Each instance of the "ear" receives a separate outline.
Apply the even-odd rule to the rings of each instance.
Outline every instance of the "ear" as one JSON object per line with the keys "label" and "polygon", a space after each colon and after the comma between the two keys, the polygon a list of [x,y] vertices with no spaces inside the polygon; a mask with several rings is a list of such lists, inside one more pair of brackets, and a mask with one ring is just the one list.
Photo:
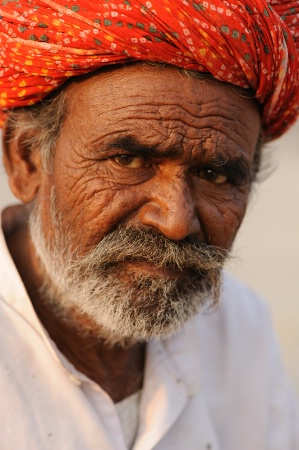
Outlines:
{"label": "ear", "polygon": [[36,196],[40,185],[41,179],[42,169],[40,156],[38,151],[30,148],[29,147],[28,143],[30,136],[23,134],[21,136],[17,137],[8,132],[7,126],[4,126],[3,133],[3,161],[8,176],[10,187],[15,196],[20,199],[24,203],[30,203]]}

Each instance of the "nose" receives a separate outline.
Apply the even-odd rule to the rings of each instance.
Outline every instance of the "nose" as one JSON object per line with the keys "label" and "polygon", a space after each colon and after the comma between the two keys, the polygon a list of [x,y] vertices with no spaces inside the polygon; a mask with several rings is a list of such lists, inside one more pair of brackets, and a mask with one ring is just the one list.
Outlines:
{"label": "nose", "polygon": [[189,187],[186,181],[180,177],[177,177],[171,181],[164,181],[160,180],[154,187],[151,192],[150,198],[140,209],[138,215],[139,221],[145,226],[149,226],[154,228],[160,232],[169,239],[176,241],[181,240],[193,234],[198,234],[200,231],[200,223],[196,209],[196,205]]}

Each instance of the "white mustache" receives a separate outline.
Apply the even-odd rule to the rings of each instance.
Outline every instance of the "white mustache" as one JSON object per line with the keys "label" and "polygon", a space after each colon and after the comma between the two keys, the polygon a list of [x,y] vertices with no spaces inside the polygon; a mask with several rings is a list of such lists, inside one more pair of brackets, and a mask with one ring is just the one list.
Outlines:
{"label": "white mustache", "polygon": [[174,267],[180,270],[190,268],[198,271],[220,269],[229,256],[229,251],[214,246],[202,243],[195,237],[190,237],[178,242],[169,240],[162,235],[156,233],[149,229],[142,229],[130,227],[121,227],[110,233],[102,239],[100,243],[87,255],[79,260],[82,265],[91,268],[96,266],[98,270],[105,269],[110,265],[129,259],[147,261],[152,263],[159,267]]}

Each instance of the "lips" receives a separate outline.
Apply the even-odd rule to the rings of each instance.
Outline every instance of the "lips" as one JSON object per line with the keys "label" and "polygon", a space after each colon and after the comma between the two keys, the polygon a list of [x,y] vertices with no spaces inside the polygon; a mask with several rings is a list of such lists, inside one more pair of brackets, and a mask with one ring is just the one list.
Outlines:
{"label": "lips", "polygon": [[152,278],[161,278],[173,280],[178,280],[189,278],[195,275],[193,270],[190,268],[179,269],[179,268],[173,265],[168,265],[160,267],[153,263],[148,261],[142,260],[127,259],[127,260],[117,263],[117,265],[122,273],[123,272],[129,275],[133,273],[134,275],[138,275]]}

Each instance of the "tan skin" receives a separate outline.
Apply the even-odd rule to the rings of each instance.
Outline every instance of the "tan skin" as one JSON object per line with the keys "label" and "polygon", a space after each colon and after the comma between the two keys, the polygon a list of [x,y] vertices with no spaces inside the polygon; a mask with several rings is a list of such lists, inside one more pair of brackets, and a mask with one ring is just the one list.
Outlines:
{"label": "tan skin", "polygon": [[[155,229],[170,239],[178,241],[190,235],[198,235],[202,241],[227,249],[230,248],[245,213],[254,167],[254,157],[261,125],[258,109],[253,100],[245,98],[226,85],[214,82],[189,78],[172,68],[164,68],[132,66],[96,75],[69,87],[68,115],[55,149],[52,176],[42,171],[38,153],[27,156],[17,143],[12,143],[6,151],[5,160],[13,192],[27,203],[35,199],[41,205],[46,236],[51,239],[52,227],[49,215],[49,198],[52,185],[56,188],[57,206],[63,216],[63,226],[72,228],[74,245],[82,256],[118,225],[127,224]],[[86,336],[58,321],[47,308],[37,292],[42,276],[25,226],[8,235],[8,244],[38,315],[57,345],[74,365],[104,388],[114,401],[119,401],[141,388],[144,360],[144,345],[136,344],[124,349],[107,347],[101,340]],[[127,261],[128,270],[152,274],[157,277],[183,277],[170,268],[160,269],[148,263],[139,264]],[[76,319],[83,327],[91,319],[78,315]],[[123,274],[123,283],[128,282]]]}

